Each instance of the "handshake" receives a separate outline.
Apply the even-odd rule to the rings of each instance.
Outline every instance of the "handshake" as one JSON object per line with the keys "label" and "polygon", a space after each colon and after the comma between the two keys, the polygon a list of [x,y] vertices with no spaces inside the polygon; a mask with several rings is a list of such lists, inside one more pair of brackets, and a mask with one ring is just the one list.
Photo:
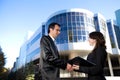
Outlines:
{"label": "handshake", "polygon": [[82,58],[78,56],[68,61],[66,68],[68,71],[79,70],[80,66],[85,66],[89,67],[97,65],[96,64]]}
{"label": "handshake", "polygon": [[68,63],[67,64],[66,70],[68,71],[79,70],[80,65],[79,67],[79,65],[75,65],[75,64],[72,65]]}

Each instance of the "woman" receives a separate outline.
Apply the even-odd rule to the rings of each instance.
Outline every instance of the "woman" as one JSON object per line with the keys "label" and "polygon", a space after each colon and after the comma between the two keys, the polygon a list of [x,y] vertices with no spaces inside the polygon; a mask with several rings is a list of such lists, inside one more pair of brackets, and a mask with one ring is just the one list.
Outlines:
{"label": "woman", "polygon": [[85,66],[87,67],[84,66],[84,67],[81,65],[73,65],[73,69],[76,71],[83,72],[83,73],[87,73],[88,75],[88,80],[106,80],[104,76],[104,64],[106,60],[107,54],[106,50],[105,41],[104,37],[102,33],[98,32],[94,31],[96,32],[91,32],[89,35],[89,44],[92,46],[94,46],[94,48],[89,55],[88,54],[87,60],[92,62],[96,64],[95,66],[89,67]]}

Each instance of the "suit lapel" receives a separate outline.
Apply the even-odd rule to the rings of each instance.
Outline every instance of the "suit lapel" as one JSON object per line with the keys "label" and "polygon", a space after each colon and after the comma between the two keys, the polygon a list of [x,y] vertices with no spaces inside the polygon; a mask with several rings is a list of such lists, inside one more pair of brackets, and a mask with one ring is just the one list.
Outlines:
{"label": "suit lapel", "polygon": [[59,53],[57,47],[51,37],[48,35],[48,40],[49,38],[50,43],[55,55],[59,56]]}

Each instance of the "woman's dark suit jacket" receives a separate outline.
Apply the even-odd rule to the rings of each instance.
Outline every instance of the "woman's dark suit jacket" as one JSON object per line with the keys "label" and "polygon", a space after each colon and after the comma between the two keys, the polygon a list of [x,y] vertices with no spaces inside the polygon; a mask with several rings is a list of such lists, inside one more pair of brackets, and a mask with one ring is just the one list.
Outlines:
{"label": "woman's dark suit jacket", "polygon": [[88,80],[106,80],[104,76],[104,72],[103,74],[104,70],[104,65],[106,61],[107,53],[105,49],[101,47],[98,47],[97,49],[88,55],[87,60],[88,60],[96,64],[95,66],[91,67],[85,67],[81,65],[79,71],[82,72],[89,74],[88,75]]}
{"label": "woman's dark suit jacket", "polygon": [[59,72],[59,68],[65,69],[67,64],[67,63],[60,59],[58,50],[54,42],[50,36],[43,36],[40,41],[40,50],[41,48],[40,57],[40,71],[42,76],[42,80],[59,80],[59,77],[60,73]]}

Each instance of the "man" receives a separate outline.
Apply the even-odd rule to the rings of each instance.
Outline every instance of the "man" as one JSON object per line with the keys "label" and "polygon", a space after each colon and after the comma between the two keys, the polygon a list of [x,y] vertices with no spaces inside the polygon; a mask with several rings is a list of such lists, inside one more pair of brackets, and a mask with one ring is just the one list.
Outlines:
{"label": "man", "polygon": [[68,63],[67,63],[63,60],[60,59],[59,53],[57,48],[54,42],[55,38],[60,34],[60,25],[57,23],[51,23],[48,28],[48,34],[47,36],[43,36],[40,41],[40,47],[41,51],[40,56],[40,70],[42,79],[40,80],[60,80],[59,73],[60,73],[59,68],[64,69],[68,69],[66,70],[70,71],[72,70],[72,66]]}

